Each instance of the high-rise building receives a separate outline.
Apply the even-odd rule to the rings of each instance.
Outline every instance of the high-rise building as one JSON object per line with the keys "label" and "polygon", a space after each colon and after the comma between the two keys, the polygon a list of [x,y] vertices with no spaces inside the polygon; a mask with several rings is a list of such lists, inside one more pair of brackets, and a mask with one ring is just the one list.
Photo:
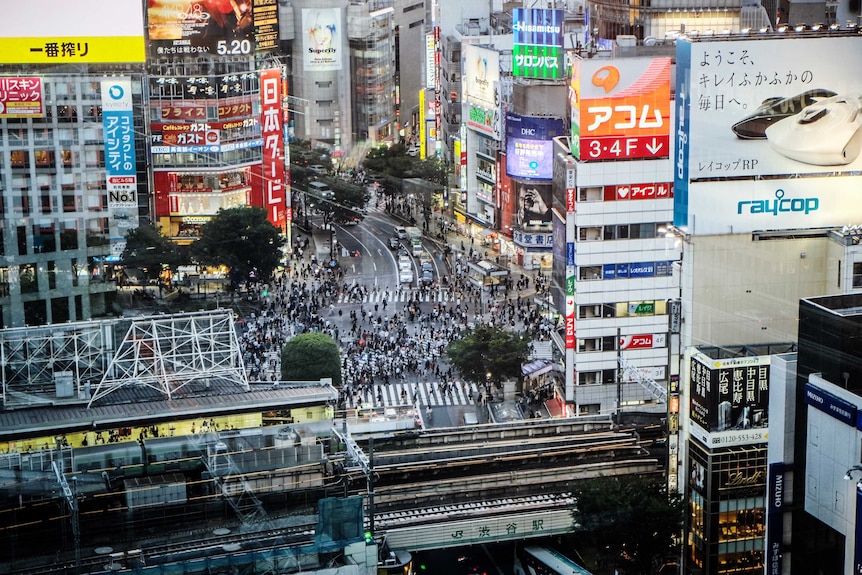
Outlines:
{"label": "high-rise building", "polygon": [[[38,0],[16,6],[16,18],[0,22],[0,197],[2,201],[2,265],[0,269],[0,310],[3,327],[32,325],[90,319],[111,311],[115,288],[111,266],[122,251],[124,232],[138,225],[138,216],[146,214],[148,205],[143,110],[144,18],[139,0],[122,0],[107,4],[90,0],[73,4],[44,0]],[[82,18],[81,14],[98,14],[99,18]]]}

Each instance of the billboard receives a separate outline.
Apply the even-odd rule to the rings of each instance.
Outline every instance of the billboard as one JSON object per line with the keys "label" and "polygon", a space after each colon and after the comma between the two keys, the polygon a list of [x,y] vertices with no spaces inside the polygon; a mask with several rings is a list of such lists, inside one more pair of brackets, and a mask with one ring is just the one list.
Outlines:
{"label": "billboard", "polygon": [[14,3],[14,8],[8,17],[0,19],[0,64],[41,64],[140,63],[145,62],[145,52],[143,12],[140,0],[78,0],[71,2],[64,0],[29,0]]}
{"label": "billboard", "polygon": [[564,120],[557,118],[523,116],[509,112],[506,116],[506,126],[507,174],[512,177],[534,180],[550,181],[553,177],[553,143],[552,138],[564,134],[565,130]]}
{"label": "billboard", "polygon": [[693,182],[689,186],[686,227],[691,235],[707,235],[732,233],[745,233],[762,230],[803,229],[807,228],[840,226],[850,222],[862,220],[862,203],[854,200],[859,192],[859,176],[844,175],[825,179],[816,179],[807,178],[745,181]]}
{"label": "billboard", "polygon": [[282,81],[280,69],[261,70],[260,83],[261,111],[261,132],[263,140],[263,160],[262,165],[263,187],[263,202],[269,222],[283,231],[286,225],[286,189],[283,134],[282,125]]}
{"label": "billboard", "polygon": [[499,85],[500,79],[500,70],[499,55],[497,51],[472,45],[465,45],[463,55],[463,95],[465,102],[474,103],[485,108],[498,109],[500,105]]}
{"label": "billboard", "polygon": [[692,434],[709,448],[765,442],[768,432],[769,369],[771,356],[758,356],[716,360],[695,350],[691,356],[689,372],[690,398],[690,419],[692,423]]}
{"label": "billboard", "polygon": [[[832,188],[832,176],[862,171],[862,117],[859,113],[862,76],[847,72],[862,67],[862,36],[839,37],[782,37],[715,43],[681,39],[677,44],[675,186],[675,225],[688,226],[689,182],[734,179],[763,178],[830,177],[830,181],[809,182],[809,189]],[[828,225],[847,223],[845,217]],[[823,57],[838,53],[841,57]]]}
{"label": "billboard", "polygon": [[313,9],[302,9],[303,51],[303,57],[304,69],[308,71],[333,71],[342,69],[342,11],[338,8],[317,8]]}
{"label": "billboard", "polygon": [[254,40],[256,52],[274,49],[278,47],[279,34],[278,19],[278,4],[277,0],[253,0]]}
{"label": "billboard", "polygon": [[553,141],[549,140],[543,141],[508,137],[506,145],[507,163],[507,176],[518,178],[548,181],[552,180],[553,168]]}
{"label": "billboard", "polygon": [[564,11],[530,8],[514,8],[513,13],[513,76],[517,77],[557,79],[564,76],[563,45],[563,33]]}
{"label": "billboard", "polygon": [[668,199],[673,197],[673,187],[672,183],[666,182],[655,182],[657,183],[639,184],[631,184],[609,185],[604,186],[604,193],[603,197],[604,201],[620,201],[637,200],[660,199]]}
{"label": "billboard", "polygon": [[623,58],[614,60],[609,64],[607,60],[575,58],[569,92],[571,120],[571,153],[582,161],[601,160],[664,158],[670,155],[670,94],[671,58]]}
{"label": "billboard", "polygon": [[466,104],[468,111],[466,124],[469,128],[482,133],[499,141],[501,138],[501,121],[499,107],[489,110],[482,107],[470,104]]}
{"label": "billboard", "polygon": [[101,98],[108,200],[109,211],[115,208],[137,208],[136,190],[137,186],[136,174],[137,170],[135,151],[132,92],[131,80],[123,78],[101,80]]}
{"label": "billboard", "polygon": [[41,77],[0,77],[0,118],[32,118],[44,116],[44,95]]}
{"label": "billboard", "polygon": [[155,57],[189,54],[228,56],[247,55],[255,51],[255,26],[252,0],[149,0],[147,9],[148,35],[151,54]]}
{"label": "billboard", "polygon": [[[552,188],[551,184],[541,185],[529,183],[516,183],[517,203],[516,219],[518,227],[523,228],[527,226],[548,225],[552,223]],[[507,155],[507,161],[511,161],[511,157]]]}

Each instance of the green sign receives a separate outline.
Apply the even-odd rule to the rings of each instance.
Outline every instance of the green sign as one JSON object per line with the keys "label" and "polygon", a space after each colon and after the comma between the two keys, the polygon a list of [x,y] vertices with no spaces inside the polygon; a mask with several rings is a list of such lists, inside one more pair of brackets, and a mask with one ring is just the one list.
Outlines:
{"label": "green sign", "polygon": [[525,45],[517,44],[513,46],[513,76],[517,77],[557,79],[563,77],[562,50],[556,46]]}
{"label": "green sign", "polygon": [[655,302],[642,302],[637,304],[629,304],[629,313],[632,315],[655,315]]}
{"label": "green sign", "polygon": [[575,295],[576,291],[575,290],[575,276],[569,276],[566,280],[566,295]]}

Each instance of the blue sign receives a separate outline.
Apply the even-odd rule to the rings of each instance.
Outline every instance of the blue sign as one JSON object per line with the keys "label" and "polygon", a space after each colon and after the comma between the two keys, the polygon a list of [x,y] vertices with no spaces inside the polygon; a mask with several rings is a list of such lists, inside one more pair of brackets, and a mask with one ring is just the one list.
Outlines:
{"label": "blue sign", "polygon": [[133,111],[111,111],[103,111],[103,119],[105,152],[106,176],[136,176],[135,145],[133,127]]}
{"label": "blue sign", "polygon": [[604,264],[602,270],[602,278],[605,280],[631,278],[665,277],[671,275],[673,261],[660,261],[658,262],[642,262],[634,263]]}
{"label": "blue sign", "polygon": [[575,266],[575,242],[567,242],[566,247],[566,266]]}
{"label": "blue sign", "polygon": [[655,262],[644,262],[640,263],[630,263],[628,272],[630,278],[655,277]]}
{"label": "blue sign", "polygon": [[566,135],[566,124],[564,120],[560,118],[553,118],[524,116],[512,113],[506,113],[506,136],[510,137],[523,139],[546,140],[552,140],[554,137]]}
{"label": "blue sign", "polygon": [[534,180],[553,180],[553,141],[549,140],[544,141],[507,137],[507,143],[506,152],[507,156],[506,169],[507,173],[510,177]]}
{"label": "blue sign", "polygon": [[808,382],[805,386],[805,403],[851,426],[857,426],[857,407],[853,404],[821,389]]}
{"label": "blue sign", "polygon": [[676,104],[675,131],[671,136],[675,143],[672,157],[674,176],[674,225],[685,228],[688,224],[689,166],[689,156],[691,89],[692,74],[691,65],[691,43],[685,40],[681,40],[676,42]]}
{"label": "blue sign", "polygon": [[565,15],[564,10],[558,10],[515,8],[513,12],[513,43],[541,46],[550,46],[563,47],[563,26]]}

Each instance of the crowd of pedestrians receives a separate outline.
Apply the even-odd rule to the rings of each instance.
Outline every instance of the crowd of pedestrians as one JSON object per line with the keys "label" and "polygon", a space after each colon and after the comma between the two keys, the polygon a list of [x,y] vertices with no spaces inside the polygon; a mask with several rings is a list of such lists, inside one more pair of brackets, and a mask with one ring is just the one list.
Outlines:
{"label": "crowd of pedestrians", "polygon": [[[287,341],[295,335],[309,331],[326,333],[339,343],[342,354],[342,383],[340,404],[380,405],[384,402],[381,386],[395,382],[409,384],[402,387],[402,403],[416,403],[420,384],[435,387],[442,397],[464,385],[445,357],[445,348],[468,329],[481,323],[513,330],[536,340],[548,339],[555,326],[532,295],[546,290],[547,279],[544,275],[508,277],[498,284],[482,289],[468,280],[468,262],[482,256],[475,250],[457,252],[451,259],[451,269],[447,283],[421,289],[389,288],[345,278],[343,270],[318,266],[303,255],[307,244],[297,240],[289,268],[277,275],[267,287],[268,297],[261,297],[263,286],[256,287],[261,309],[247,317],[240,332],[245,364],[251,381],[274,381],[280,380],[280,352]],[[464,387],[471,400],[484,403],[493,396],[493,389],[480,387],[476,394]],[[369,295],[374,295],[374,303],[369,303]]]}

